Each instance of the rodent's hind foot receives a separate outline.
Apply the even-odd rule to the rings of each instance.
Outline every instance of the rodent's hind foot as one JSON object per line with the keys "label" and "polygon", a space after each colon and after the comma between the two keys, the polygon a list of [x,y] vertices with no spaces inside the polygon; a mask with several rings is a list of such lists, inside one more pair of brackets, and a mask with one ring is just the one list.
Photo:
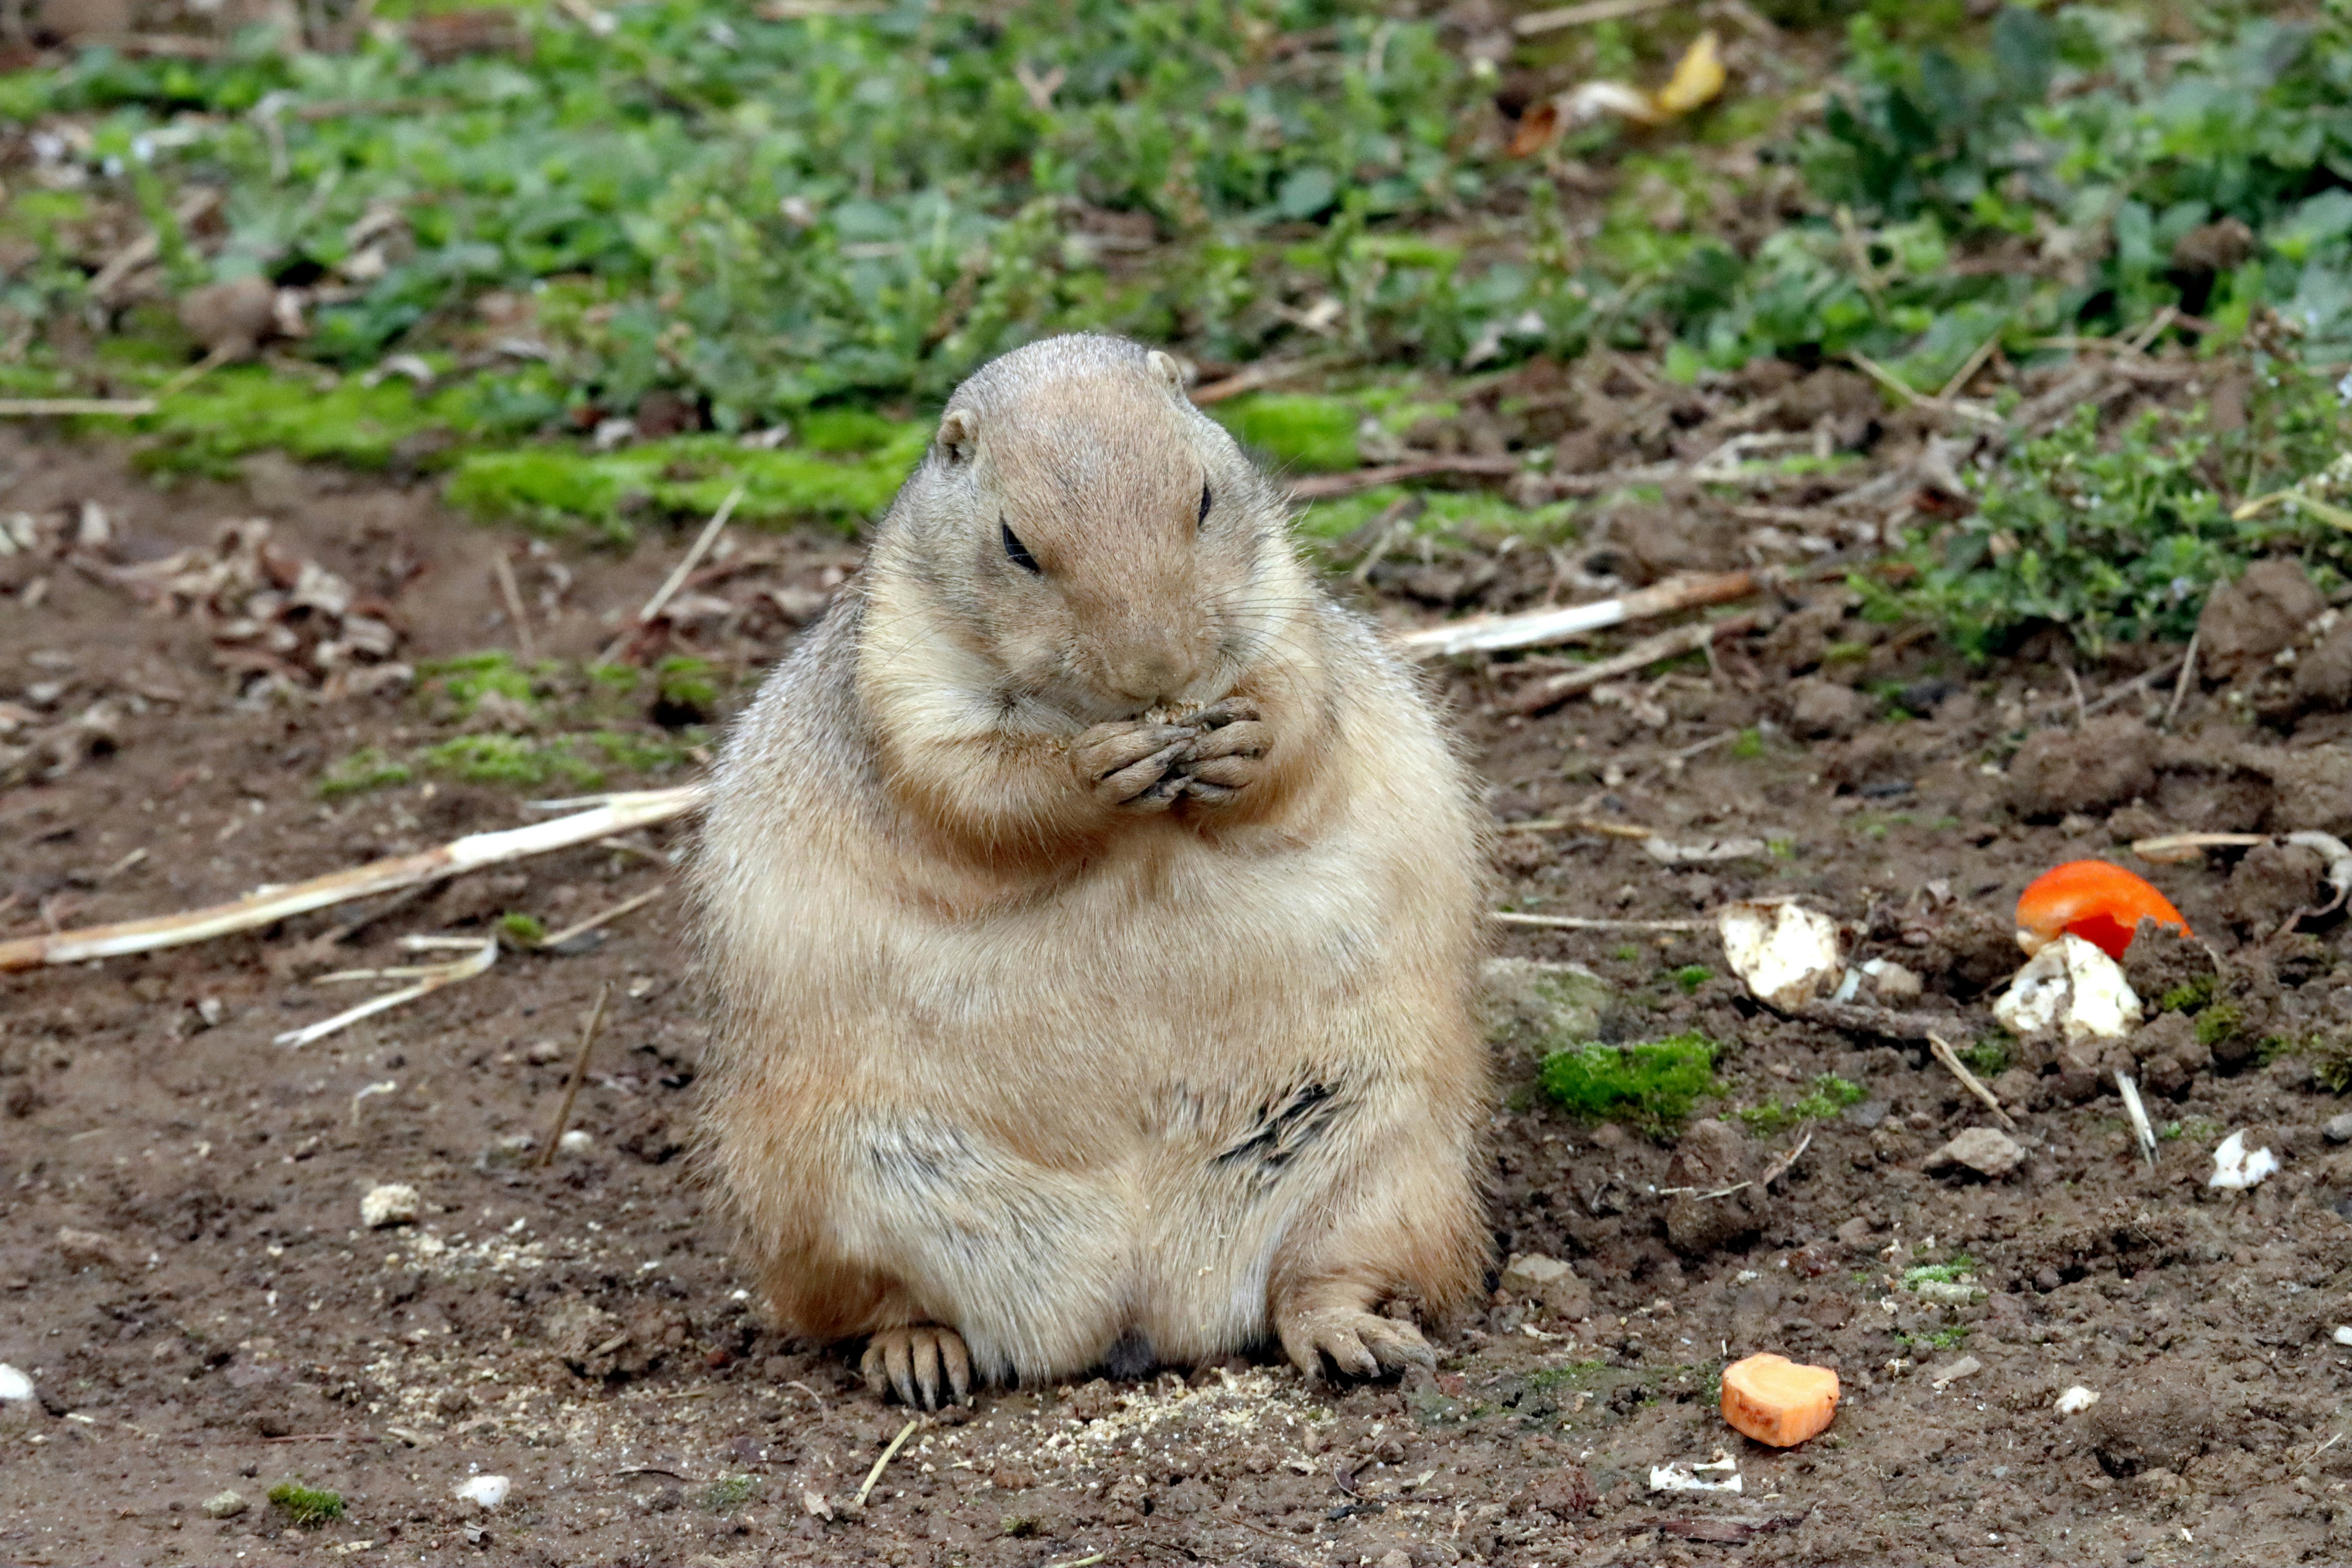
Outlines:
{"label": "rodent's hind foot", "polygon": [[971,1405],[971,1362],[964,1342],[955,1331],[932,1324],[877,1331],[871,1338],[861,1360],[861,1371],[869,1389],[879,1394],[894,1390],[904,1405],[937,1410],[943,1374],[956,1402]]}
{"label": "rodent's hind foot", "polygon": [[1284,1318],[1276,1326],[1284,1351],[1311,1384],[1322,1379],[1326,1356],[1341,1374],[1369,1379],[1402,1372],[1410,1366],[1434,1370],[1435,1354],[1415,1326],[1356,1308],[1335,1307],[1300,1311]]}

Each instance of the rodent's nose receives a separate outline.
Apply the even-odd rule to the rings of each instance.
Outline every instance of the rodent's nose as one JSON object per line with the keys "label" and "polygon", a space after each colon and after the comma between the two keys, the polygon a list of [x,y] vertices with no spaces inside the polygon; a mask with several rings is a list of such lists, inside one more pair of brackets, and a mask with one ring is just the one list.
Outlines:
{"label": "rodent's nose", "polygon": [[1103,674],[1112,693],[1145,705],[1162,703],[1184,689],[1200,671],[1179,633],[1171,627],[1153,635],[1121,639],[1103,661]]}
{"label": "rodent's nose", "polygon": [[1150,704],[1171,696],[1186,682],[1188,676],[1171,647],[1150,647],[1130,650],[1108,661],[1110,682],[1118,695]]}

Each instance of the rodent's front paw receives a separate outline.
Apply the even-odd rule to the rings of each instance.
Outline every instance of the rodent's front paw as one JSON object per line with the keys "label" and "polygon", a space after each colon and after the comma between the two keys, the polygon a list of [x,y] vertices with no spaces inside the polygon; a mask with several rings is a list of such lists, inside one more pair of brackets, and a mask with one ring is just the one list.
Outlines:
{"label": "rodent's front paw", "polygon": [[1197,731],[1192,726],[1129,721],[1097,725],[1081,734],[1072,749],[1078,773],[1099,803],[1108,806],[1148,812],[1166,810],[1178,795],[1181,778],[1171,771],[1192,751]]}
{"label": "rodent's front paw", "polygon": [[1180,766],[1186,780],[1186,794],[1209,805],[1223,805],[1264,774],[1272,738],[1271,727],[1257,718],[1255,708],[1237,702],[1219,705],[1200,717],[1213,724],[1202,732],[1189,759]]}

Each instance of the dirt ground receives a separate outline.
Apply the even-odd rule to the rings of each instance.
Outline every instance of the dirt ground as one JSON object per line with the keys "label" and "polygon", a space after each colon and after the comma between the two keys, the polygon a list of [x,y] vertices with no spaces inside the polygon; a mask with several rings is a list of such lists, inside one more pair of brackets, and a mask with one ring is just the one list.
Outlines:
{"label": "dirt ground", "polygon": [[[859,1387],[853,1348],[783,1343],[755,1321],[687,1157],[700,1032],[672,894],[550,952],[512,943],[488,973],[298,1048],[273,1039],[368,994],[321,974],[403,963],[402,934],[486,935],[509,912],[564,927],[666,883],[685,833],[660,827],[458,880],[420,898],[156,954],[0,976],[0,1355],[37,1394],[0,1406],[0,1560],[22,1563],[1097,1563],[2269,1562],[2352,1558],[2352,1419],[2336,1325],[2352,1321],[2352,1152],[2325,1136],[2352,1042],[2352,953],[2340,911],[2277,928],[2327,898],[2316,856],[2267,846],[2150,868],[2124,846],[2156,832],[2352,828],[2352,752],[2343,700],[2280,662],[2259,612],[2179,695],[2159,648],[2074,666],[2053,639],[1979,671],[1819,585],[1685,664],[1533,717],[1514,713],[1506,675],[1466,664],[1442,674],[1500,821],[1567,824],[1498,837],[1499,894],[1518,910],[1677,922],[1745,894],[1792,894],[1845,922],[1858,956],[1895,960],[1959,1043],[1992,1038],[1989,995],[2018,963],[2010,912],[2024,883],[2055,862],[2096,855],[2139,867],[2176,900],[2199,941],[2143,941],[2131,967],[2144,998],[2188,998],[2105,1054],[2020,1047],[1994,1078],[2025,1159],[2001,1180],[1926,1167],[1932,1151],[1990,1117],[1917,1042],[1774,1016],[1745,997],[1709,931],[1501,930],[1497,954],[1578,968],[1503,973],[1494,1131],[1497,1288],[1483,1311],[1440,1331],[1441,1371],[1398,1384],[1312,1388],[1273,1356],[1131,1383],[998,1391],[920,1425],[855,1502],[906,1415]],[[638,639],[641,660],[699,652],[717,691],[566,686],[456,701],[424,664],[517,644],[495,557],[508,557],[538,658],[593,658],[680,557],[685,538],[650,539],[627,557],[483,531],[440,510],[428,487],[257,463],[242,484],[152,487],[113,448],[0,432],[0,939],[186,908],[520,821],[577,781],[511,788],[432,772],[328,798],[320,782],[366,751],[397,761],[453,738],[595,730],[641,742],[602,770],[614,786],[690,777],[700,742],[856,559],[835,536],[750,539],[691,581],[673,646]],[[1701,1031],[1722,1046],[1721,1090],[1678,1135],[1572,1121],[1531,1091],[1544,1009],[1604,1041]],[[1731,1434],[1712,1405],[1718,1367],[1760,1349],[1838,1368],[1844,1399],[1827,1436],[1780,1452]],[[1367,573],[1382,615],[1427,620],[1438,602],[1528,603],[1542,575],[1431,558]],[[1612,534],[1623,581],[1718,561],[1675,520],[1629,508]],[[611,1004],[562,1155],[535,1165],[595,996]],[[2209,1190],[2213,1145],[2241,1128],[2284,1168],[2250,1193]],[[2120,1065],[2149,1086],[2161,1159],[2139,1158],[2111,1080]],[[1725,1457],[1739,1493],[1654,1490],[1653,1467]],[[287,1479],[341,1494],[341,1517],[303,1526],[265,1495]],[[366,1229],[361,1198],[383,1183],[415,1188],[414,1223]],[[1519,1254],[1566,1260],[1574,1275],[1516,1295],[1498,1268]],[[1828,1073],[1864,1093],[1817,1118],[1791,1110]],[[488,1474],[510,1482],[495,1510],[454,1495]],[[1924,1295],[1901,1279],[1936,1262],[1961,1278]]]}

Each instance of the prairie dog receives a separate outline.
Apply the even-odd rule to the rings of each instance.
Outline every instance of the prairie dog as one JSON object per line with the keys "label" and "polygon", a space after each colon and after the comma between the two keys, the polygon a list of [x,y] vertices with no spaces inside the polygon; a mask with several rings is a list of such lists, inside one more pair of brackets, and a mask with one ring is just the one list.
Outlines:
{"label": "prairie dog", "polygon": [[777,1326],[818,1340],[868,1336],[865,1373],[910,1404],[987,1381],[1206,1361],[1275,1338],[1301,1370],[1369,1376],[1432,1360],[1413,1324],[1377,1310],[1391,1300],[1443,1314],[1478,1289],[1490,1249],[1478,1170],[1488,1088],[1486,1046],[1471,1017],[1482,906],[1481,834],[1465,777],[1412,675],[1318,588],[1291,548],[1282,495],[1183,395],[1173,361],[1121,339],[1079,334],[1045,340],[986,364],[951,395],[934,441],[875,534],[865,570],[765,684],[724,748],[697,865],[701,953],[717,1001],[705,1153]]}

